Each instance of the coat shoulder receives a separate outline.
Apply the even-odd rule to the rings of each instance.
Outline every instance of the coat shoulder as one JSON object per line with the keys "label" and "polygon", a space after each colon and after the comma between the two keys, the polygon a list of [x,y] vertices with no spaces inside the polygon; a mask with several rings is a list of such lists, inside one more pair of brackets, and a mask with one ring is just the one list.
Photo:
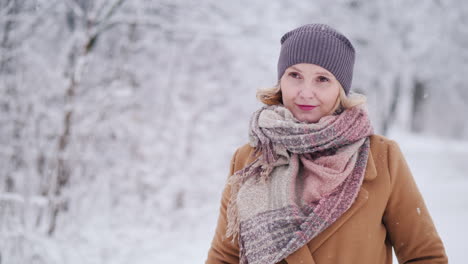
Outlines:
{"label": "coat shoulder", "polygon": [[233,160],[233,172],[237,171],[241,169],[254,159],[255,148],[251,146],[248,144],[244,144],[236,150]]}
{"label": "coat shoulder", "polygon": [[381,155],[384,153],[392,152],[395,150],[399,150],[399,147],[397,142],[384,136],[376,134],[370,136],[370,148],[372,153],[378,153]]}
{"label": "coat shoulder", "polygon": [[[394,182],[395,177],[402,176],[401,173],[395,173],[396,170],[402,166],[408,167],[404,154],[400,148],[399,144],[395,141],[384,136],[380,135],[372,135],[370,138],[370,151],[371,155],[369,160],[373,163],[375,167],[378,174],[384,175],[388,175],[390,182]],[[410,172],[409,168],[405,171]]]}
{"label": "coat shoulder", "polygon": [[241,146],[237,149],[237,156],[240,158],[245,156],[246,157],[250,156],[255,150],[256,149],[247,143]]}
{"label": "coat shoulder", "polygon": [[393,144],[395,144],[395,141],[386,137],[382,135],[376,134],[374,134],[370,136],[370,140],[371,146],[374,145],[378,144],[376,143],[382,144],[382,143],[387,146]]}

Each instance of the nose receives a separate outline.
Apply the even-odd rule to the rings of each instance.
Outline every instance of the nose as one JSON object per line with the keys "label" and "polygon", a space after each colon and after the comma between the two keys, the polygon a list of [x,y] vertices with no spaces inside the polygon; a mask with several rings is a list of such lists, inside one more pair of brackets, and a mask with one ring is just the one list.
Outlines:
{"label": "nose", "polygon": [[304,85],[302,85],[300,90],[299,91],[299,95],[304,98],[314,98],[316,95],[316,90],[314,86],[312,84],[308,83],[304,83]]}

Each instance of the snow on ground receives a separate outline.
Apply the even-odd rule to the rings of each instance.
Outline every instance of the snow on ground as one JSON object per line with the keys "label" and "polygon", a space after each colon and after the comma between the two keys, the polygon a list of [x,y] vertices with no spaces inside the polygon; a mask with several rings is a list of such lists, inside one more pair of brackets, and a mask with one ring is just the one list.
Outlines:
{"label": "snow on ground", "polygon": [[[139,264],[160,263],[204,263],[216,224],[221,190],[223,186],[219,186],[219,195],[197,208],[190,208],[178,211],[170,216],[160,216],[171,220],[164,228],[151,226],[151,224],[128,221],[128,225],[117,224],[109,226],[108,221],[101,222],[97,220],[77,229],[72,228],[69,233],[63,233],[52,242],[53,245],[43,245],[57,249],[48,259],[55,259],[54,263],[118,264],[129,263]],[[463,239],[467,234],[463,224],[468,222],[468,197],[465,193],[468,186],[468,142],[459,142],[397,133],[393,133],[390,137],[398,142],[409,164],[439,232],[445,244],[451,264],[465,264],[464,256],[467,249]]]}

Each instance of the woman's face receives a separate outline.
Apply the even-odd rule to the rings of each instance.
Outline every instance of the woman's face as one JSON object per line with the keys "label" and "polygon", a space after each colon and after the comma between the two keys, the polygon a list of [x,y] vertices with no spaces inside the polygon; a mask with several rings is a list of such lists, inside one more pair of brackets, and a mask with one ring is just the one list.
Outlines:
{"label": "woman's face", "polygon": [[322,116],[330,115],[337,101],[341,87],[334,75],[327,70],[315,64],[301,63],[287,68],[280,81],[280,85],[282,94],[282,98],[284,106],[291,111],[295,118],[302,122],[313,123],[318,122]]}

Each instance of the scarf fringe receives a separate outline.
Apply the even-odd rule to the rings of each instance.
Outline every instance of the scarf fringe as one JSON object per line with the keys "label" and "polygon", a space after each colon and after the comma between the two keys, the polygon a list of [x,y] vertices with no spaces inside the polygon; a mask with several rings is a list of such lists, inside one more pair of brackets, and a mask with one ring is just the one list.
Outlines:
{"label": "scarf fringe", "polygon": [[270,140],[269,143],[261,144],[255,148],[253,156],[258,156],[258,158],[243,169],[234,173],[229,179],[228,182],[231,188],[230,199],[227,208],[227,212],[228,224],[225,238],[231,238],[231,242],[234,243],[236,238],[238,238],[240,224],[236,199],[240,188],[245,181],[251,177],[257,176],[259,181],[267,181],[271,173],[274,168],[274,164],[277,160],[277,156],[274,152],[273,145]]}

